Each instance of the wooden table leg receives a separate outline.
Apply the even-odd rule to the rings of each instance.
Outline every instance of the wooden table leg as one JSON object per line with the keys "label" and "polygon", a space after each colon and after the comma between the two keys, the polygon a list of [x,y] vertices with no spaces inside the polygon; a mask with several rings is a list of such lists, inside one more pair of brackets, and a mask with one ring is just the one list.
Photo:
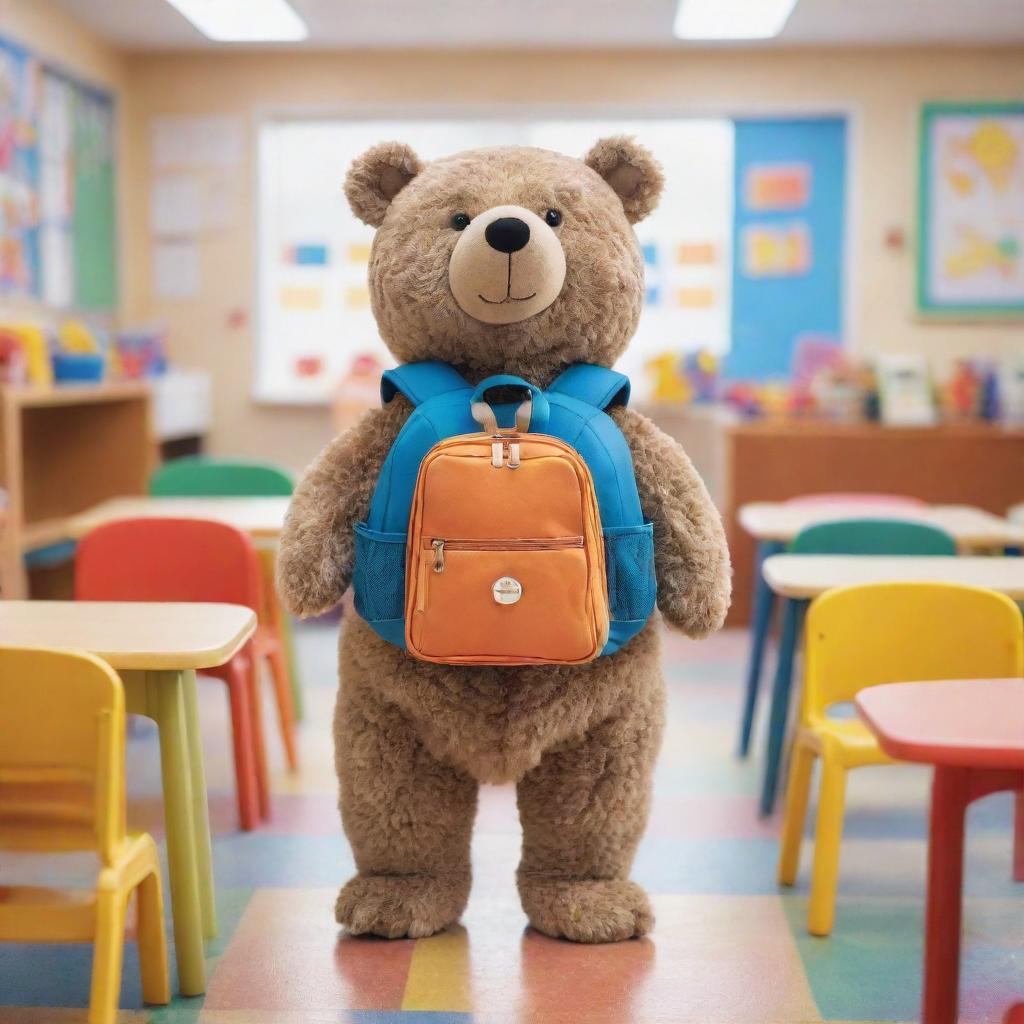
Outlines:
{"label": "wooden table leg", "polygon": [[769,715],[766,757],[759,812],[764,816],[771,815],[775,804],[784,749],[789,713],[795,655],[802,631],[803,621],[808,602],[801,599],[787,599],[784,608],[783,621]]}
{"label": "wooden table leg", "polygon": [[751,642],[747,671],[741,727],[738,749],[740,757],[747,757],[749,750],[753,723],[765,652],[776,596],[763,577],[761,569],[766,558],[783,550],[782,543],[771,541],[761,541],[758,546],[754,569],[753,592],[753,617],[750,628]]}
{"label": "wooden table leg", "polygon": [[177,672],[147,672],[151,706],[158,708],[166,826],[166,838],[174,933],[180,992],[186,996],[201,995],[206,989],[202,912],[196,852],[189,741],[182,675]]}
{"label": "wooden table leg", "polygon": [[218,931],[216,915],[209,813],[200,721],[198,711],[198,697],[195,671],[181,672],[185,717],[188,736],[190,763],[191,798],[196,857],[204,935],[207,939],[215,937]]}

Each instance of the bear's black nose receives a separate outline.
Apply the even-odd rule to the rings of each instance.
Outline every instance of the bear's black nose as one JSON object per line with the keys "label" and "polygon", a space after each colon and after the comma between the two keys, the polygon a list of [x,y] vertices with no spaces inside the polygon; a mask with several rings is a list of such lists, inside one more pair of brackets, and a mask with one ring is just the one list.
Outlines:
{"label": "bear's black nose", "polygon": [[498,251],[510,254],[520,250],[526,246],[530,238],[530,228],[523,220],[513,217],[503,217],[495,220],[486,227],[485,232],[485,239],[491,247]]}

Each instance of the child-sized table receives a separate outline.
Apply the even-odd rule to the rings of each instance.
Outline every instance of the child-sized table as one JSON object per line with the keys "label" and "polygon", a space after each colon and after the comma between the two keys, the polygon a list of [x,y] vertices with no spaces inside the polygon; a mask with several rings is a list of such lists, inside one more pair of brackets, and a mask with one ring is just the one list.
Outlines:
{"label": "child-sized table", "polygon": [[88,509],[71,519],[69,525],[73,537],[78,539],[96,527],[115,520],[147,517],[194,518],[223,522],[249,535],[258,549],[262,571],[266,622],[279,629],[285,649],[291,682],[294,712],[297,720],[303,717],[303,697],[295,652],[291,621],[278,596],[275,575],[276,548],[291,497],[157,497],[135,496],[110,499]]}
{"label": "child-sized table", "polygon": [[[781,554],[768,557],[762,568],[765,583],[772,593],[800,603],[798,613],[787,620],[799,636],[803,609],[810,600],[834,587],[885,582],[943,582],[977,586],[996,590],[1016,601],[1024,601],[1024,558],[991,556],[839,556]],[[779,658],[772,691],[766,760],[760,808],[763,814],[770,814],[774,807],[792,686],[793,656],[798,637],[784,636],[779,647],[790,656]]]}
{"label": "child-sized table", "polygon": [[774,608],[774,595],[763,577],[762,566],[767,558],[783,552],[802,530],[822,522],[855,519],[906,519],[935,526],[952,535],[961,554],[983,551],[1000,551],[1007,547],[1024,545],[1024,523],[1012,523],[982,509],[963,505],[940,505],[902,506],[883,500],[862,499],[824,503],[780,502],[752,502],[739,508],[738,520],[742,529],[757,541],[757,550],[753,583],[751,628],[751,646],[746,675],[746,700],[741,723],[739,750],[741,756],[747,756],[768,635]]}
{"label": "child-sized table", "polygon": [[77,649],[96,654],[117,670],[124,684],[127,711],[153,718],[159,729],[171,903],[180,992],[189,997],[205,992],[204,938],[216,935],[210,830],[196,687],[195,670],[221,665],[237,653],[255,631],[256,616],[250,609],[234,605],[195,603],[0,601],[0,640],[5,646]]}
{"label": "child-sized table", "polygon": [[[1024,784],[1024,679],[964,680],[888,684],[862,690],[856,698],[857,709],[887,754],[897,759],[934,765],[929,846],[922,1024],[953,1024],[957,1021],[962,901],[964,823],[967,806],[974,800],[1005,789],[1020,792]],[[1014,857],[1021,851],[1020,815]]]}

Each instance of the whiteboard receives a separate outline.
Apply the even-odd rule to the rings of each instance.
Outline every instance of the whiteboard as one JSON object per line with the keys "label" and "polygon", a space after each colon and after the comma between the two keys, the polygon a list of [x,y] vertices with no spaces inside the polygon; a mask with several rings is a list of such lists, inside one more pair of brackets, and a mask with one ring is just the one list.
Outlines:
{"label": "whiteboard", "polygon": [[258,401],[285,403],[327,403],[358,357],[372,354],[386,367],[394,363],[376,331],[366,286],[367,258],[374,231],[353,217],[341,188],[350,162],[376,142],[392,139],[408,142],[424,161],[472,148],[513,144],[537,146],[581,157],[601,136],[630,133],[657,155],[666,173],[666,188],[657,211],[636,227],[645,258],[648,293],[637,335],[618,368],[632,376],[636,393],[642,397],[646,389],[645,363],[657,355],[706,349],[720,355],[728,350],[730,332],[733,190],[733,124],[725,119],[608,120],[565,118],[537,120],[420,119],[416,120],[269,119],[260,125],[258,157],[259,188],[258,323],[254,394]]}

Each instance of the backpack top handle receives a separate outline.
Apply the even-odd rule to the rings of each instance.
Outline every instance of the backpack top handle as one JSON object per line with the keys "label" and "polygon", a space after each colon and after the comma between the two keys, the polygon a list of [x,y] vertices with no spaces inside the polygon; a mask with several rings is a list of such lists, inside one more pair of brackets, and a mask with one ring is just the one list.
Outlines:
{"label": "backpack top handle", "polygon": [[495,434],[499,432],[496,414],[485,398],[486,392],[493,388],[506,386],[521,388],[529,392],[529,397],[517,408],[515,420],[515,430],[521,433],[530,431],[543,432],[547,425],[550,413],[550,405],[544,394],[539,388],[517,376],[506,374],[499,374],[487,378],[478,385],[471,396],[471,410],[473,417],[487,433]]}

